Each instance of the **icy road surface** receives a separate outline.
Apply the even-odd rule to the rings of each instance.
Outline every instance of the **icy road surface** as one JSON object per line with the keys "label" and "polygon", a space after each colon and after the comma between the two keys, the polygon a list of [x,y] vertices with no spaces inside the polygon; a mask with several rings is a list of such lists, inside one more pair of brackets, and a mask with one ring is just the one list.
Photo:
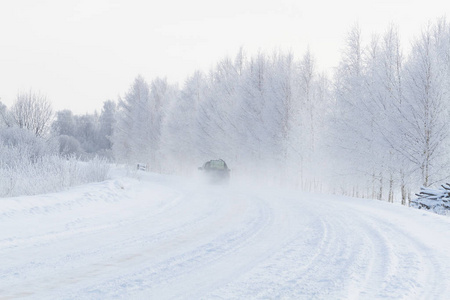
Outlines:
{"label": "icy road surface", "polygon": [[194,184],[176,178],[140,172],[140,179],[117,177],[109,181],[74,188],[69,191],[39,196],[0,199],[0,299],[305,299],[450,299],[450,218],[377,201],[308,194],[292,191],[231,186],[225,187]]}

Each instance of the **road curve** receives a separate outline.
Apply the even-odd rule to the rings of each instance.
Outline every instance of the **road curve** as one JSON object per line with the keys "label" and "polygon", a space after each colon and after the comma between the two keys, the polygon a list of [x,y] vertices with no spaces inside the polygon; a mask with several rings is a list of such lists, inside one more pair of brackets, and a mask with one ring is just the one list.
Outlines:
{"label": "road curve", "polygon": [[450,219],[378,201],[310,194],[286,190],[238,186],[207,186],[172,177],[141,173],[138,179],[120,178],[51,195],[5,199],[0,207],[0,227],[12,229],[0,233],[0,299],[39,299],[46,298],[69,299],[350,299],[446,299],[450,292]]}

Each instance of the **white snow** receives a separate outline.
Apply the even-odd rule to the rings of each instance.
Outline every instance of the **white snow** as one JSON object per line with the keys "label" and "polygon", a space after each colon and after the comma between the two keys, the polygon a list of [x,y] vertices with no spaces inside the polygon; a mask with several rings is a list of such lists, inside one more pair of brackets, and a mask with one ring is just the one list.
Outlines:
{"label": "white snow", "polygon": [[447,299],[450,292],[450,218],[379,201],[303,193],[299,191],[239,186],[233,183],[229,186],[208,186],[189,180],[139,171],[139,178],[130,178],[117,174],[112,180],[73,188],[64,192],[28,197],[0,198],[0,299],[280,299]]}

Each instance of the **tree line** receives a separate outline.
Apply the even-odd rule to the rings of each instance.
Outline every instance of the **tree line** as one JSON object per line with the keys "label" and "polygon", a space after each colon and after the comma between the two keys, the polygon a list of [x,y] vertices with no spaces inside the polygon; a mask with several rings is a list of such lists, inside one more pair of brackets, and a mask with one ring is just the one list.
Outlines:
{"label": "tree line", "polygon": [[[298,59],[290,52],[259,53],[249,57],[242,48],[234,57],[227,57],[220,61],[208,72],[196,71],[180,86],[159,77],[148,82],[141,76],[137,76],[127,92],[116,101],[105,101],[101,114],[74,115],[68,110],[56,112],[52,122],[23,121],[33,115],[21,112],[25,100],[33,97],[32,93],[18,95],[16,102],[10,109],[0,105],[3,127],[18,126],[35,132],[36,136],[56,139],[61,155],[75,154],[87,158],[98,154],[120,163],[146,163],[152,171],[189,174],[205,161],[214,158],[223,158],[231,166],[235,177],[248,175],[254,179],[268,183],[293,186],[307,190],[326,191],[363,197],[383,199],[393,202],[395,197],[407,205],[409,195],[420,187],[440,183],[449,176],[449,161],[447,153],[449,147],[450,25],[444,18],[427,26],[412,42],[411,50],[407,53],[401,47],[398,29],[392,25],[382,35],[373,35],[369,41],[363,41],[360,28],[356,26],[349,31],[339,64],[331,76],[320,71],[313,54],[308,50]],[[38,116],[47,116],[44,102]]]}

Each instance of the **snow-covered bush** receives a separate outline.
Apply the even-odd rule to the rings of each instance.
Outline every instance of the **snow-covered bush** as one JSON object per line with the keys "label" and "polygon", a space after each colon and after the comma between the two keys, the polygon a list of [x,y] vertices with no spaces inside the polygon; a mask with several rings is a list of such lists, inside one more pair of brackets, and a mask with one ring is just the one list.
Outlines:
{"label": "snow-covered bush", "polygon": [[78,140],[72,136],[65,135],[61,135],[58,137],[59,147],[59,153],[64,156],[71,155],[81,155],[83,152],[81,148],[81,146]]}
{"label": "snow-covered bush", "polygon": [[16,127],[11,127],[0,130],[0,144],[11,148],[6,152],[0,152],[0,159],[6,162],[10,161],[9,155],[14,155],[12,156],[21,155],[20,159],[33,160],[46,155],[57,154],[57,141],[53,140],[46,140],[36,136],[28,130]]}
{"label": "snow-covered bush", "polygon": [[95,158],[87,162],[78,160],[74,155],[62,156],[58,154],[58,149],[57,144],[53,141],[47,141],[39,137],[34,136],[24,129],[14,128],[0,129],[0,197],[39,194],[58,191],[71,186],[104,180],[108,177],[109,169],[109,165],[106,159]]}
{"label": "snow-covered bush", "polygon": [[[104,180],[108,178],[109,170],[109,164],[105,159],[99,158],[95,158],[88,162],[83,162],[78,160],[74,157],[66,158],[56,155],[48,155],[41,157],[34,161],[19,159],[20,155],[16,155],[17,159],[7,162],[0,160],[0,197],[16,196],[21,195],[30,195],[46,193],[58,191],[68,187],[92,182],[96,182]],[[0,146],[2,153],[5,149],[5,146]],[[14,152],[14,148],[6,151]]]}
{"label": "snow-covered bush", "polygon": [[437,213],[437,214],[448,215],[450,214],[450,183],[447,183],[441,186],[439,189],[421,188],[421,192],[418,194],[415,194],[419,197],[411,201],[410,206],[415,208],[428,210]]}

